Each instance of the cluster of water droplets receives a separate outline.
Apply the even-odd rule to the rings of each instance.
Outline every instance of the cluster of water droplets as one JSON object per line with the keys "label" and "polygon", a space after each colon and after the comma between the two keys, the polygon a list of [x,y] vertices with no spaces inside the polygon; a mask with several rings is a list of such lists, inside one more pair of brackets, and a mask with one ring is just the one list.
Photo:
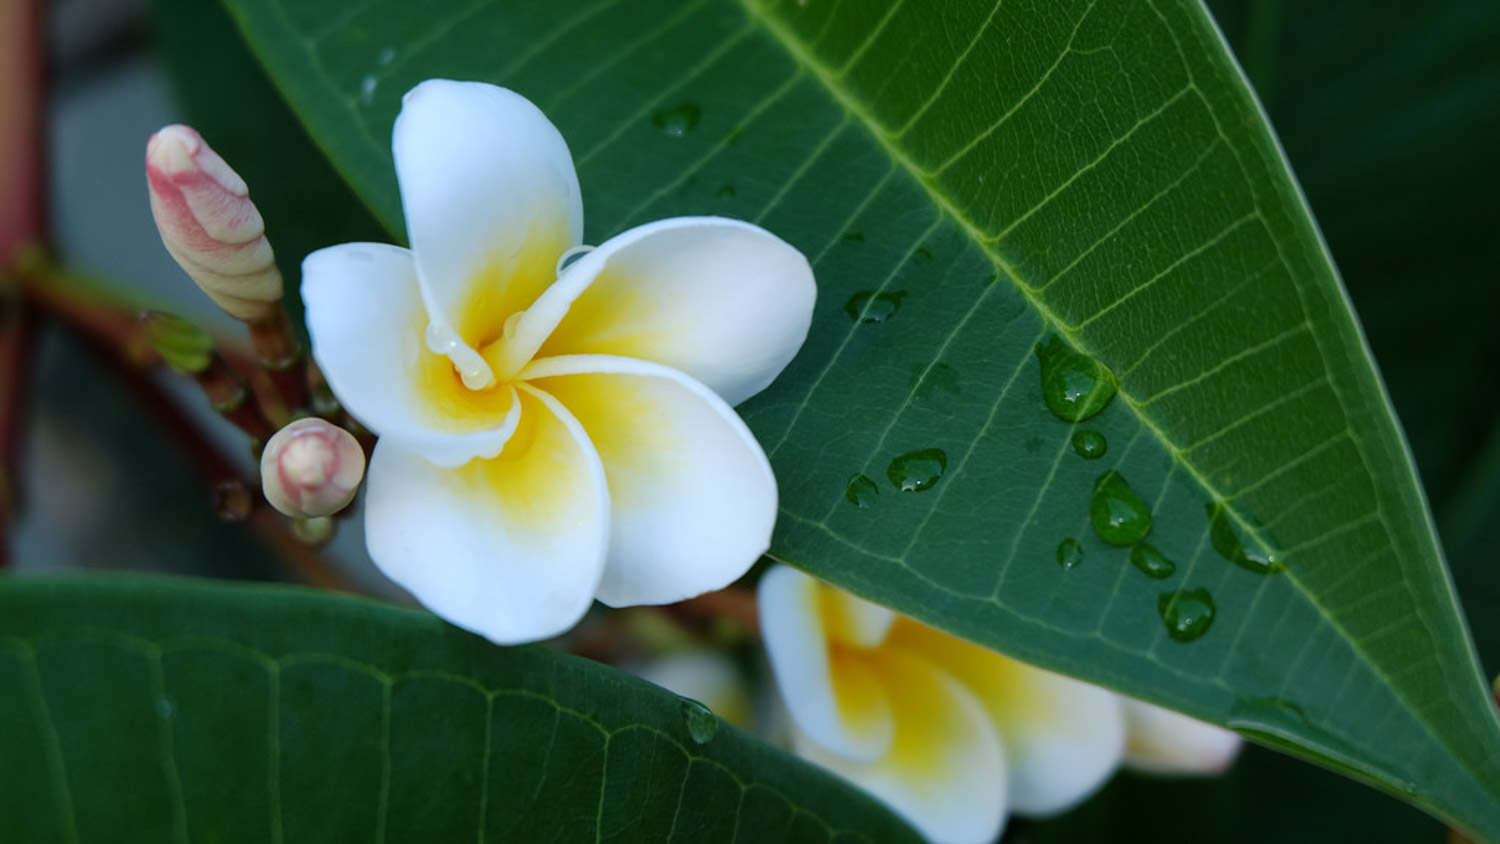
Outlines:
{"label": "cluster of water droplets", "polygon": [[[1128,558],[1131,565],[1151,580],[1166,581],[1177,573],[1177,563],[1146,540],[1152,529],[1151,511],[1117,469],[1100,473],[1093,486],[1089,502],[1089,522],[1096,536],[1107,545],[1129,549]],[[1076,425],[1104,411],[1118,388],[1113,373],[1102,363],[1076,350],[1054,335],[1034,348],[1040,364],[1042,395],[1047,408],[1061,421]],[[1168,637],[1181,642],[1193,641],[1205,634],[1213,624],[1216,608],[1212,594],[1206,588],[1181,586],[1158,595],[1157,608]],[[1264,576],[1282,571],[1286,567],[1274,556],[1246,545],[1236,531],[1222,502],[1210,502],[1207,507],[1211,545],[1221,557],[1240,567]],[[1071,448],[1082,460],[1097,460],[1108,452],[1107,438],[1097,430],[1076,427],[1071,436]],[[1062,540],[1056,550],[1056,561],[1066,571],[1082,563],[1085,551],[1082,543],[1071,537]]]}
{"label": "cluster of water droplets", "polygon": [[[1129,563],[1149,579],[1163,581],[1176,574],[1176,563],[1146,540],[1153,527],[1151,511],[1120,471],[1111,468],[1096,477],[1088,503],[1089,524],[1099,539],[1107,545],[1128,549]],[[1118,389],[1114,374],[1101,362],[1082,353],[1054,335],[1034,348],[1040,365],[1042,400],[1058,420],[1075,425],[1100,414],[1109,404]],[[1190,642],[1204,635],[1212,625],[1216,611],[1212,595],[1203,588],[1180,588],[1158,594],[1157,610],[1168,636],[1176,641]],[[1108,454],[1108,439],[1098,430],[1074,427],[1070,445],[1077,456],[1085,460],[1097,460]],[[1070,536],[1059,543],[1055,560],[1066,571],[1081,564],[1086,553],[1082,542]]]}
{"label": "cluster of water droplets", "polygon": [[[933,489],[943,477],[948,465],[947,454],[942,448],[929,447],[908,451],[893,457],[887,465],[885,475],[894,490],[900,493],[921,493]],[[907,294],[905,290],[884,290],[867,289],[854,292],[842,306],[843,313],[857,325],[875,325],[887,322],[897,314]],[[956,370],[945,362],[913,367],[911,385],[913,397],[930,398],[934,390],[941,389],[955,394],[960,392]],[[848,479],[844,493],[845,500],[860,510],[872,508],[880,494],[880,485],[864,473],[856,473]],[[931,261],[932,253],[925,248],[918,248],[910,259],[917,264]],[[864,233],[850,230],[842,235],[843,242],[858,244],[865,241]]]}

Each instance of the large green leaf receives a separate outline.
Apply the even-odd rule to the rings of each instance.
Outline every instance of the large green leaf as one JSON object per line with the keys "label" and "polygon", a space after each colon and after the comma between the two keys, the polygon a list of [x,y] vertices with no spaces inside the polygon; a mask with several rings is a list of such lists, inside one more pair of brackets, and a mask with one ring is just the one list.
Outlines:
{"label": "large green leaf", "polygon": [[700,707],[618,671],[538,646],[503,650],[423,614],[296,588],[239,586],[138,578],[0,580],[0,813],[5,841],[524,841],[761,840],[874,842],[918,840],[894,815],[862,793],[724,723]]}
{"label": "large green leaf", "polygon": [[[780,382],[742,411],[771,453],[784,499],[774,553],[825,578],[981,643],[1219,721],[1381,785],[1482,833],[1500,839],[1500,736],[1404,444],[1332,266],[1261,114],[1205,11],[1191,0],[944,3],[863,2],[602,0],[561,9],[556,2],[323,3],[228,0],[244,34],[323,148],[394,233],[401,217],[386,139],[403,91],[423,77],[490,79],[528,94],[559,124],[576,155],[594,242],[636,222],[677,213],[722,213],[759,221],[801,247],[815,263],[821,295],[810,342]],[[1073,427],[1047,414],[1033,348],[1051,338],[1105,362],[1120,378],[1119,398],[1087,425],[1108,436],[1108,456],[1087,462],[1071,452]],[[1155,514],[1150,542],[1179,563],[1172,580],[1148,581],[1089,530],[1090,488],[1105,469],[1118,470]],[[1158,614],[1161,596],[1178,587],[1211,591],[1218,613],[1207,633],[1189,644],[1170,639]],[[1283,572],[1263,575],[1224,559],[1236,538],[1285,562]],[[925,449],[938,481],[901,492],[899,456]],[[1060,540],[1081,540],[1085,562],[1066,570],[1054,562]]]}
{"label": "large green leaf", "polygon": [[1287,5],[1273,0],[1221,0],[1212,6],[1245,59],[1340,267],[1411,443],[1428,494],[1438,515],[1450,566],[1469,615],[1482,663],[1492,672],[1500,671],[1500,578],[1486,527],[1500,522],[1500,467],[1494,431],[1500,411],[1500,392],[1491,387],[1500,356],[1500,286],[1494,283],[1494,267],[1500,263],[1500,222],[1491,210],[1500,190],[1500,118],[1500,62],[1493,61],[1493,45],[1500,36],[1500,4],[1449,0],[1413,0],[1376,4],[1350,0],[1320,0]]}
{"label": "large green leaf", "polygon": [[1473,462],[1474,449],[1500,414],[1500,392],[1490,388],[1492,370],[1500,363],[1500,285],[1493,284],[1495,264],[1500,261],[1500,223],[1492,212],[1492,197],[1500,192],[1500,159],[1491,153],[1500,143],[1500,66],[1492,48],[1500,34],[1500,4],[1447,0],[1404,0],[1375,4],[1351,0],[1218,0],[1211,4],[1242,57],[1304,187],[1354,301],[1409,438],[1434,508],[1441,511]]}

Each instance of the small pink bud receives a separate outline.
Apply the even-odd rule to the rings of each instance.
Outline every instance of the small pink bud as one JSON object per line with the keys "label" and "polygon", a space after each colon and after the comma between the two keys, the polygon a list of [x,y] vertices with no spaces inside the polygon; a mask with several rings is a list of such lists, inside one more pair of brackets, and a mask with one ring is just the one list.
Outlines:
{"label": "small pink bud", "polygon": [[269,315],[282,297],[283,283],[259,213],[249,196],[247,184],[225,163],[191,127],[178,124],[166,126],[151,137],[146,148],[146,168],[151,208],[165,247],[186,273],[226,312],[241,320],[259,320]]}
{"label": "small pink bud", "polygon": [[262,489],[267,499],[278,511],[295,518],[312,518],[330,515],[339,511],[351,501],[364,474],[365,460],[363,451],[354,437],[345,430],[319,418],[306,418],[291,423],[274,434],[264,448],[261,461]]}

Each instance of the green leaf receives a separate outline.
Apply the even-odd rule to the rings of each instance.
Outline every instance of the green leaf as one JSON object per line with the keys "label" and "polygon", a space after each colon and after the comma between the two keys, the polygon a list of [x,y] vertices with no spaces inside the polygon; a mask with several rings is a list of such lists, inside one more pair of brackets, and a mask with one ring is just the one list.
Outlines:
{"label": "green leaf", "polygon": [[912,832],[870,797],[724,723],[701,743],[688,732],[689,702],[616,670],[538,646],[501,649],[421,613],[297,588],[223,585],[156,577],[0,580],[0,809],[6,836],[25,841],[403,841],[666,840],[728,841],[737,835],[801,841],[916,841]]}
{"label": "green leaf", "polygon": [[1373,4],[1349,0],[1317,0],[1292,4],[1279,0],[1221,0],[1211,4],[1244,61],[1308,196],[1353,299],[1412,446],[1431,502],[1440,513],[1474,462],[1474,448],[1500,416],[1500,392],[1490,388],[1491,374],[1500,363],[1500,286],[1493,283],[1495,265],[1500,262],[1500,238],[1495,237],[1491,197],[1500,194],[1500,122],[1493,117],[1500,97],[1500,63],[1493,61],[1493,45],[1500,36],[1500,4],[1456,0]]}
{"label": "green leaf", "polygon": [[[402,93],[423,77],[495,80],[535,99],[568,137],[583,183],[591,243],[652,217],[714,212],[758,221],[800,247],[814,263],[821,295],[809,343],[778,384],[742,409],[773,459],[784,501],[773,553],[853,591],[1000,650],[1220,722],[1366,780],[1492,838],[1500,838],[1500,735],[1407,452],[1334,269],[1260,111],[1204,9],[1193,0],[952,1],[937,15],[927,4],[732,0],[579,3],[563,14],[555,2],[398,4],[228,0],[243,33],[324,150],[394,233],[401,213],[386,139]],[[1069,446],[1075,428],[1047,412],[1035,348],[1052,338],[1109,366],[1119,384],[1116,399],[1081,426],[1106,435],[1106,456],[1084,461]],[[1103,472],[1116,471],[1151,511],[1150,544],[1178,565],[1172,580],[1148,580],[1090,529],[1091,489]],[[1174,593],[1198,597],[1215,615],[1202,635],[1170,637],[1161,616],[1182,621]],[[1078,565],[1059,567],[1059,544],[1071,537],[1084,549]],[[917,455],[938,477],[897,478]]]}

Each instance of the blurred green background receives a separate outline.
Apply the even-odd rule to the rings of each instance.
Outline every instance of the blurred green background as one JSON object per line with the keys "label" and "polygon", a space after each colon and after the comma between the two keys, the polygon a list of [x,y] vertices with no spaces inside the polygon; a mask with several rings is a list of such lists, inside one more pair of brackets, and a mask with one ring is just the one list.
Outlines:
{"label": "blurred green background", "polygon": [[[1500,672],[1500,568],[1493,559],[1487,528],[1500,523],[1500,393],[1493,385],[1500,358],[1500,123],[1500,3],[1324,0],[1214,0],[1210,5],[1262,100],[1340,268],[1411,443],[1487,673]],[[387,238],[326,163],[256,65],[218,4],[201,0],[59,0],[49,7],[49,199],[52,232],[61,257],[86,270],[107,271],[112,283],[136,302],[164,302],[220,332],[235,330],[171,263],[154,233],[140,162],[146,136],[168,121],[192,122],[250,183],[289,283],[306,251],[335,242]],[[65,331],[48,327],[41,346],[13,556],[20,570],[65,566],[162,570],[254,579],[290,579],[288,567],[240,527],[221,524],[197,472],[93,353]],[[1047,823],[1013,823],[1006,840],[1301,841],[1444,841],[1440,824],[1364,787],[1263,749],[1249,748],[1230,775],[1213,781],[1166,781],[1123,775],[1079,810]],[[396,595],[364,559],[358,524],[346,524],[325,556],[365,591]],[[219,436],[227,455],[248,462],[242,443],[186,390],[181,403]]]}

